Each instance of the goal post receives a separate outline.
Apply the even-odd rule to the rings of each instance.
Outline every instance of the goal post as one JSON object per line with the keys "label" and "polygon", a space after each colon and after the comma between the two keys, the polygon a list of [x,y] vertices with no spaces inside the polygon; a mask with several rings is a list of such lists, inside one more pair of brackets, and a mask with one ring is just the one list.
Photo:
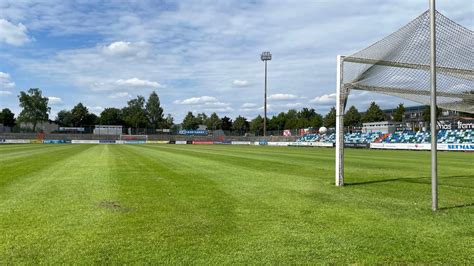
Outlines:
{"label": "goal post", "polygon": [[344,112],[346,100],[344,99],[346,94],[343,90],[342,86],[343,80],[343,75],[342,71],[343,67],[343,58],[340,54],[337,57],[337,70],[336,93],[336,148],[336,169],[335,173],[336,177],[335,182],[336,186],[344,186],[344,124]]}
{"label": "goal post", "polygon": [[403,27],[372,45],[349,56],[337,56],[336,107],[335,185],[344,186],[344,113],[349,92],[355,90],[374,92],[401,98],[425,105],[430,105],[431,109],[431,148],[432,206],[433,211],[438,209],[437,174],[437,148],[436,107],[461,112],[474,113],[474,61],[472,57],[474,50],[473,40],[474,32],[453,21],[435,10],[435,0],[430,0],[430,9],[425,12]]}

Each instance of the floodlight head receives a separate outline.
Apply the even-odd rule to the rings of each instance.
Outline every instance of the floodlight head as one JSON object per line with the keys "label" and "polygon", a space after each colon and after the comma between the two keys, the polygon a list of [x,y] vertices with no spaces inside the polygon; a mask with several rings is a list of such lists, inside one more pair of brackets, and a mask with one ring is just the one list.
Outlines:
{"label": "floodlight head", "polygon": [[261,60],[264,61],[271,60],[272,58],[272,56],[270,52],[266,51],[267,52],[263,52],[261,55]]}

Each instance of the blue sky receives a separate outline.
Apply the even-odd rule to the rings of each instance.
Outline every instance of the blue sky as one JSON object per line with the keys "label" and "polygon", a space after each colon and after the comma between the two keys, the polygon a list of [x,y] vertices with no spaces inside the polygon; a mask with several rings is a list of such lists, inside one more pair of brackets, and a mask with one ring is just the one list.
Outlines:
{"label": "blue sky", "polygon": [[[19,91],[34,87],[41,88],[44,95],[50,97],[51,119],[59,110],[69,109],[79,102],[84,103],[92,112],[99,113],[106,107],[124,107],[128,100],[139,95],[148,96],[153,89],[158,93],[166,113],[171,113],[179,123],[187,111],[212,113],[234,117],[240,114],[250,118],[263,113],[263,64],[259,58],[260,52],[270,50],[274,57],[269,63],[269,115],[293,108],[311,107],[324,114],[334,104],[336,54],[348,55],[364,48],[401,27],[428,9],[428,0],[364,0],[344,1],[340,0],[236,1],[201,1],[195,0],[173,1],[85,1],[50,0],[46,1],[0,0],[0,108],[8,107],[16,113],[20,111],[17,97]],[[449,18],[470,29],[474,28],[474,2],[469,0],[437,0],[437,9]],[[400,102],[410,103],[397,98],[368,93],[360,93],[350,98],[349,103],[363,110],[375,99],[382,107],[394,107]]]}

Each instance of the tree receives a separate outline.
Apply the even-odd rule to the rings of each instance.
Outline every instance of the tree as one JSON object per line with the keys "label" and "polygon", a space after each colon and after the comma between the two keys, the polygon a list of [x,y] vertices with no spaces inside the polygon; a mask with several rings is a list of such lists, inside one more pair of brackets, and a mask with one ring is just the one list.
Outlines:
{"label": "tree", "polygon": [[243,134],[249,131],[249,123],[246,118],[239,115],[235,120],[232,126],[232,129],[242,135]]}
{"label": "tree", "polygon": [[395,110],[393,114],[393,121],[399,122],[403,122],[402,121],[404,117],[405,112],[405,108],[403,104],[401,102]]}
{"label": "tree", "polygon": [[[431,111],[430,106],[426,106],[426,107],[423,111],[423,120],[426,122],[430,122],[431,116]],[[436,108],[436,113],[438,118],[441,113],[441,109],[437,107]]]}
{"label": "tree", "polygon": [[344,116],[344,125],[352,127],[359,126],[361,122],[361,114],[360,114],[355,106],[351,106]]}
{"label": "tree", "polygon": [[10,109],[6,108],[4,108],[0,113],[0,123],[4,125],[4,126],[13,127],[15,126],[16,120],[14,117],[14,113],[12,113]]}
{"label": "tree", "polygon": [[146,112],[148,119],[149,125],[154,128],[159,128],[163,127],[164,117],[163,113],[163,109],[160,105],[160,101],[159,97],[154,90],[150,95],[146,103]]}
{"label": "tree", "polygon": [[182,128],[186,130],[194,130],[198,129],[199,125],[199,121],[198,120],[192,113],[193,112],[188,112],[184,119],[182,123]]}
{"label": "tree", "polygon": [[44,121],[48,121],[50,111],[50,107],[48,107],[48,103],[49,99],[47,97],[43,97],[40,88],[30,88],[27,93],[22,91],[21,91],[19,96],[20,106],[23,109],[18,117],[18,121],[32,123],[33,127],[33,131],[35,131],[38,122]]}
{"label": "tree", "polygon": [[174,123],[174,119],[171,114],[168,114],[164,121],[163,125],[162,127],[167,129],[171,129],[173,127]]}
{"label": "tree", "polygon": [[206,120],[206,125],[208,130],[216,130],[221,129],[221,120],[218,115],[214,112],[215,113],[212,113],[210,117]]}
{"label": "tree", "polygon": [[287,117],[285,113],[284,112],[280,112],[277,116],[273,116],[270,120],[269,123],[268,130],[284,130],[285,128],[286,121]]}
{"label": "tree", "polygon": [[386,120],[386,116],[380,108],[375,102],[371,102],[370,106],[364,114],[362,120],[364,122],[375,122],[384,121]]}
{"label": "tree", "polygon": [[254,133],[259,136],[263,135],[263,119],[259,114],[257,117],[250,121],[250,125],[249,126],[250,132]]}
{"label": "tree", "polygon": [[318,129],[323,126],[323,117],[321,115],[316,113],[316,115],[311,118],[310,123],[310,127]]}
{"label": "tree", "polygon": [[228,117],[224,116],[221,120],[221,126],[222,130],[224,130],[228,131],[232,129],[232,124],[233,124],[232,120]]}
{"label": "tree", "polygon": [[298,120],[298,113],[296,110],[292,109],[290,109],[286,114],[284,128],[281,129],[295,129],[297,128]]}
{"label": "tree", "polygon": [[334,128],[336,125],[336,111],[335,107],[332,107],[329,112],[328,112],[324,118],[323,125],[328,128]]}
{"label": "tree", "polygon": [[92,113],[88,113],[85,117],[81,126],[90,126],[95,125],[100,123],[100,119],[96,114]]}
{"label": "tree", "polygon": [[77,127],[86,125],[86,122],[90,122],[91,121],[86,121],[86,119],[89,114],[87,107],[85,107],[82,103],[78,103],[71,111],[72,117],[72,122],[73,126]]}
{"label": "tree", "polygon": [[62,110],[60,111],[59,111],[56,118],[56,122],[61,126],[66,127],[72,127],[73,125],[73,117],[71,111],[66,110]]}
{"label": "tree", "polygon": [[148,122],[147,113],[145,107],[145,98],[142,96],[136,96],[138,97],[127,102],[127,107],[123,108],[122,110],[125,123],[129,126],[137,128],[142,127],[146,127]]}
{"label": "tree", "polygon": [[208,118],[206,114],[204,113],[199,113],[198,115],[197,113],[196,119],[199,125],[205,125]]}
{"label": "tree", "polygon": [[100,124],[107,125],[123,125],[124,121],[123,120],[123,115],[122,110],[121,110],[117,108],[106,108],[101,112],[100,117]]}

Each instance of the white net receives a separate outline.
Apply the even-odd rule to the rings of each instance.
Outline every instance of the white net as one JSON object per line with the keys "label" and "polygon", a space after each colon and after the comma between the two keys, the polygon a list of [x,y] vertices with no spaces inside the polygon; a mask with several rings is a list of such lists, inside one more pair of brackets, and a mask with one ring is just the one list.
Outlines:
{"label": "white net", "polygon": [[[430,104],[430,17],[427,11],[400,29],[365,49],[343,59],[343,91],[346,97],[350,90],[360,90],[371,91],[396,96],[426,105]],[[458,24],[436,11],[437,78],[437,102],[439,107],[463,112],[474,113],[474,32]]]}

